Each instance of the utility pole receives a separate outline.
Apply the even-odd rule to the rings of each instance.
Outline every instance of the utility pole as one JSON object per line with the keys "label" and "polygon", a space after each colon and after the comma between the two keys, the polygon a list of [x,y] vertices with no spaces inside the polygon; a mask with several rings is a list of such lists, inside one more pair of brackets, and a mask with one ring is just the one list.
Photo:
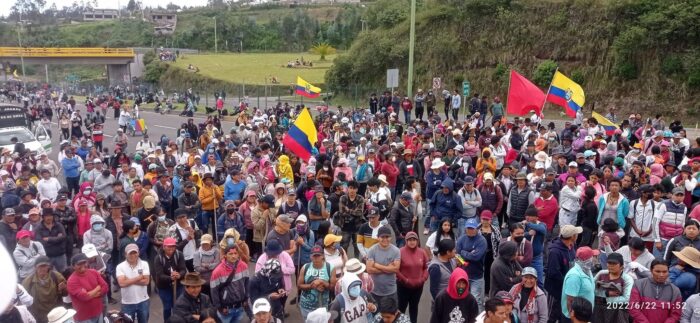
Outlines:
{"label": "utility pole", "polygon": [[409,49],[409,61],[408,72],[407,91],[407,95],[409,98],[413,98],[412,94],[414,66],[414,58],[415,36],[415,27],[416,5],[416,0],[411,0],[410,30]]}
{"label": "utility pole", "polygon": [[19,22],[17,32],[18,41],[18,45],[20,48],[21,70],[22,68],[22,82],[24,85],[26,77],[25,74],[24,53],[24,48],[22,47],[21,34],[21,29],[23,24],[22,17],[22,13],[20,9],[19,14]]}
{"label": "utility pole", "polygon": [[218,53],[218,47],[217,34],[217,30],[216,17],[213,17],[214,23],[214,35],[215,49],[215,53]]}

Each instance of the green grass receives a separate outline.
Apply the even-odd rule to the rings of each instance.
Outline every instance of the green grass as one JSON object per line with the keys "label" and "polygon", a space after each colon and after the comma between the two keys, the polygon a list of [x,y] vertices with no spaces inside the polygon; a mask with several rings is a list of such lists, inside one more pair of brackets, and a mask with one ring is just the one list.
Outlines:
{"label": "green grass", "polygon": [[[190,63],[199,68],[199,73],[204,76],[233,83],[257,84],[261,85],[269,82],[271,76],[275,76],[281,85],[285,85],[295,83],[298,76],[317,86],[324,83],[325,72],[332,64],[335,55],[326,56],[326,61],[320,61],[319,56],[308,53],[245,53],[243,54],[213,54],[187,55],[177,61],[174,65],[180,68],[186,69]],[[313,67],[287,68],[285,63],[302,57],[313,62]]]}

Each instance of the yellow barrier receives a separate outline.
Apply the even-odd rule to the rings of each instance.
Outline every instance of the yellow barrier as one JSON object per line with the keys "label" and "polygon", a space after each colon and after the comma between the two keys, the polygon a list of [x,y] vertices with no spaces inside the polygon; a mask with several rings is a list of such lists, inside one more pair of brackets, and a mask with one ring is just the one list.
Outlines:
{"label": "yellow barrier", "polygon": [[0,57],[64,57],[73,57],[82,58],[87,57],[110,58],[133,58],[135,55],[133,49],[127,48],[31,48],[9,47],[0,47]]}

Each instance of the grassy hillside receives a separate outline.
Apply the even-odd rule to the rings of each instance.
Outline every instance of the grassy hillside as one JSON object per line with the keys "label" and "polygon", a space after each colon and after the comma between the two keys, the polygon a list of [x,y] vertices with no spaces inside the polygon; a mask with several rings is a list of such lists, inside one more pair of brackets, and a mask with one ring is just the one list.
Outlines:
{"label": "grassy hillside", "polygon": [[[296,77],[300,76],[312,84],[319,85],[323,83],[325,72],[330,66],[335,55],[328,56],[326,61],[318,61],[318,55],[300,53],[246,53],[242,54],[232,54],[188,55],[178,60],[174,65],[185,70],[190,63],[200,69],[199,74],[211,78],[235,83],[258,84],[270,84],[273,75],[281,85],[288,85],[296,82]],[[284,65],[289,61],[302,58],[313,61],[313,67],[288,68]]]}
{"label": "grassy hillside", "polygon": [[[552,0],[548,1],[526,0],[427,0],[419,3],[416,27],[416,56],[414,89],[431,87],[432,77],[440,77],[452,91],[465,79],[470,80],[472,90],[489,96],[506,97],[510,69],[515,69],[546,89],[556,68],[581,83],[586,91],[587,107],[594,105],[599,110],[615,105],[623,111],[663,111],[667,115],[681,115],[697,117],[700,113],[700,51],[700,1],[666,1],[638,0],[617,1],[597,0]],[[376,5],[387,10],[374,9],[377,16],[394,18],[393,22],[361,34],[346,53],[338,57],[326,75],[326,83],[330,89],[342,94],[353,96],[383,89],[387,68],[400,68],[401,90],[406,88],[409,31],[408,14],[409,0],[380,0]]]}

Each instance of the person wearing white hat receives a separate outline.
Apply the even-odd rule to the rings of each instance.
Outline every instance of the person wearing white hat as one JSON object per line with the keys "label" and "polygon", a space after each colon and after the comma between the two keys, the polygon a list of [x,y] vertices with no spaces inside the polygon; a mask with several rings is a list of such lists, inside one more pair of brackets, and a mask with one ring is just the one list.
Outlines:
{"label": "person wearing white hat", "polygon": [[271,311],[271,306],[268,300],[264,298],[259,298],[254,302],[252,310],[254,317],[251,321],[251,323],[281,323],[281,320],[272,316]]}
{"label": "person wearing white hat", "polygon": [[150,272],[148,263],[139,258],[139,247],[133,243],[125,246],[126,260],[115,267],[117,280],[121,289],[121,297],[122,311],[134,318],[138,318],[138,322],[148,322],[149,312],[149,298],[147,288],[150,282]]}
{"label": "person wearing white hat", "polygon": [[60,306],[51,310],[47,315],[48,323],[60,323],[73,322],[73,318],[76,313],[76,311],[72,309],[67,309],[61,306]]}

